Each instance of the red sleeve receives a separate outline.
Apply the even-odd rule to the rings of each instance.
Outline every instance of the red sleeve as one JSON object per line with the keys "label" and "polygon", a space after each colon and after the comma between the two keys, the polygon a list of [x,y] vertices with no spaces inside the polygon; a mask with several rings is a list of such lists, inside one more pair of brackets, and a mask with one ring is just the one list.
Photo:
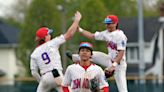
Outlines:
{"label": "red sleeve", "polygon": [[62,86],[63,92],[70,92],[68,88],[69,87],[66,87]]}
{"label": "red sleeve", "polygon": [[109,87],[106,87],[102,88],[103,92],[110,92],[109,89]]}

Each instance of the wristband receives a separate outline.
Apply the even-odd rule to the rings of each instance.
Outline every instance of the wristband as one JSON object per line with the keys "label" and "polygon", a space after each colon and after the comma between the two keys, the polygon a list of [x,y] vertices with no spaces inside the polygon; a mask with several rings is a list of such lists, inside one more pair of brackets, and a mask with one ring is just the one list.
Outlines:
{"label": "wristband", "polygon": [[84,30],[81,28],[79,28],[79,32],[83,32]]}
{"label": "wristband", "polygon": [[112,66],[116,67],[118,64],[119,63],[116,62],[112,63]]}

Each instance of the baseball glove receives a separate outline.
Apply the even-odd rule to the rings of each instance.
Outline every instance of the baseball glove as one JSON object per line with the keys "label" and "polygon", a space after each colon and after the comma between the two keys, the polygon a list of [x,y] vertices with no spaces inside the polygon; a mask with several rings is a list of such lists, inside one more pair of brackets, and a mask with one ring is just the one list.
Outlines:
{"label": "baseball glove", "polygon": [[66,51],[66,53],[65,53],[67,57],[71,60],[72,60],[72,55],[71,51]]}
{"label": "baseball glove", "polygon": [[110,72],[107,70],[105,70],[105,77],[108,78],[112,77],[114,73],[114,69],[112,72]]}
{"label": "baseball glove", "polygon": [[99,87],[99,83],[97,79],[95,78],[94,78],[90,80],[90,88],[92,92],[99,92],[100,91]]}

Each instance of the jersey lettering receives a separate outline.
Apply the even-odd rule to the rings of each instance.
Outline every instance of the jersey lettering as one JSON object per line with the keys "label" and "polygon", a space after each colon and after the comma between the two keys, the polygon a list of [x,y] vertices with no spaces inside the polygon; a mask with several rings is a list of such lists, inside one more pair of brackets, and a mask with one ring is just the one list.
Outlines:
{"label": "jersey lettering", "polygon": [[47,53],[45,52],[43,53],[42,54],[42,58],[45,62],[45,64],[49,64],[50,63],[50,59]]}
{"label": "jersey lettering", "polygon": [[83,82],[83,84],[82,88],[90,89],[89,88],[89,79],[85,78]]}
{"label": "jersey lettering", "polygon": [[116,43],[115,43],[111,41],[107,43],[107,47],[109,47],[114,50],[117,50],[117,46]]}
{"label": "jersey lettering", "polygon": [[[75,79],[77,80],[73,80],[73,88],[71,89],[74,89],[81,88],[81,79]],[[88,89],[89,89],[89,79],[85,78],[83,79],[82,88]]]}
{"label": "jersey lettering", "polygon": [[80,88],[81,79],[75,79],[77,80],[73,80],[73,88],[72,89]]}

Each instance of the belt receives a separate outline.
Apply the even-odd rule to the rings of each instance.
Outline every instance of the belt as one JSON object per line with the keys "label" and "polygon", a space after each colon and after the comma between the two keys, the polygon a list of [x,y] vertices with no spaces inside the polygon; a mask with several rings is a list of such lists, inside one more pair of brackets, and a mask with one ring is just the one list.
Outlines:
{"label": "belt", "polygon": [[40,74],[43,75],[44,75],[49,72],[52,72],[52,70],[48,71],[45,71],[47,72]]}
{"label": "belt", "polygon": [[48,71],[42,74],[43,75],[44,75],[49,72],[51,72],[53,74],[54,78],[57,77],[61,76],[60,75],[57,69],[53,69],[53,70]]}

